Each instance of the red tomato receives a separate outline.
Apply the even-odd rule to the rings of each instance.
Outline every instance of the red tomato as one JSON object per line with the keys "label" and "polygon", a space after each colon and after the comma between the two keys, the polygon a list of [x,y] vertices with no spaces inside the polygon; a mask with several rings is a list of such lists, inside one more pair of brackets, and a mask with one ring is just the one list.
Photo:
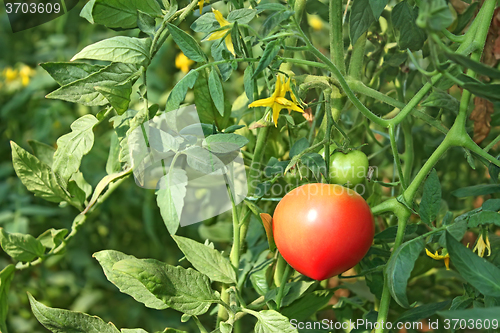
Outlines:
{"label": "red tomato", "polygon": [[374,221],[370,208],[364,199],[354,191],[339,185],[319,184],[306,184],[291,191],[280,201],[274,213],[273,220],[273,232],[276,245],[284,259],[297,271],[316,280],[323,280],[339,274],[355,266],[365,255],[373,242],[374,232]]}

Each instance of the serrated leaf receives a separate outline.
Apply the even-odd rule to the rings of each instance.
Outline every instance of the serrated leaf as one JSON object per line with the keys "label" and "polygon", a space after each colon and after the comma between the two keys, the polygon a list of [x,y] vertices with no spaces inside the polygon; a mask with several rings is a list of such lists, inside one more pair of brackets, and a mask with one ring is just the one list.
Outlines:
{"label": "serrated leaf", "polygon": [[228,22],[237,22],[240,24],[248,24],[255,16],[257,12],[257,10],[248,8],[242,8],[244,9],[239,9],[233,10],[228,14],[227,19]]}
{"label": "serrated leaf", "polygon": [[376,20],[374,13],[370,4],[370,0],[358,0],[353,2],[351,10],[350,18],[349,31],[350,32],[351,44],[354,45],[361,35],[366,32],[369,28]]}
{"label": "serrated leaf", "polygon": [[45,248],[39,240],[28,234],[14,233],[10,233],[6,232],[3,228],[0,228],[0,244],[5,253],[9,255],[13,260],[24,262],[28,262],[43,255],[45,251]]}
{"label": "serrated leaf", "polygon": [[435,169],[433,169],[426,180],[424,184],[424,188],[422,198],[420,205],[419,212],[421,218],[423,222],[430,226],[436,218],[441,206],[441,187],[437,173]]}
{"label": "serrated leaf", "polygon": [[[84,8],[82,12],[88,20],[92,23],[102,24],[109,28],[117,28],[128,29],[137,27],[137,11],[139,10],[154,17],[160,17],[162,14],[161,8],[156,0],[130,0],[126,1],[116,0],[92,0],[93,4],[86,4],[91,8]],[[91,14],[92,22],[88,19]]]}
{"label": "serrated leaf", "polygon": [[70,83],[84,78],[103,69],[106,66],[100,65],[93,65],[85,63],[69,62],[48,62],[46,63],[41,63],[40,65],[60,86],[66,85]]}
{"label": "serrated leaf", "polygon": [[157,204],[160,209],[160,213],[167,229],[172,236],[176,233],[179,226],[182,210],[184,206],[184,199],[186,195],[186,189],[188,178],[185,170],[172,167],[168,173],[159,180],[159,188],[156,192],[157,198]]}
{"label": "serrated leaf", "polygon": [[485,259],[480,257],[464,246],[449,233],[447,231],[446,236],[446,243],[450,258],[454,266],[463,278],[483,294],[494,297],[500,297],[500,269]]}
{"label": "serrated leaf", "polygon": [[132,92],[132,84],[130,83],[123,84],[109,87],[103,86],[96,86],[95,89],[104,96],[109,103],[115,110],[119,115],[123,114],[128,109],[130,102],[130,96]]}
{"label": "serrated leaf", "polygon": [[244,147],[249,142],[248,139],[240,135],[232,133],[225,134],[215,134],[208,137],[203,141],[202,146],[208,150],[213,153],[220,154],[230,153],[235,151],[239,152],[240,148]]}
{"label": "serrated leaf", "polygon": [[457,99],[445,92],[440,90],[434,90],[421,104],[421,106],[430,107],[436,107],[444,109],[455,113],[458,112],[459,107],[460,103]]}
{"label": "serrated leaf", "polygon": [[147,307],[160,310],[168,308],[168,306],[148,290],[142,283],[126,274],[113,270],[113,265],[121,260],[130,259],[135,259],[135,257],[113,250],[105,250],[93,254],[93,257],[97,259],[102,268],[107,279],[115,285],[121,292],[131,296],[139,302],[144,304]]}
{"label": "serrated leaf", "polygon": [[168,97],[165,110],[166,112],[171,111],[177,109],[184,100],[188,89],[192,89],[196,82],[198,77],[199,73],[196,71],[191,70],[188,74],[181,79],[174,87],[170,93]]}
{"label": "serrated leaf", "polygon": [[275,40],[268,43],[260,59],[256,69],[252,77],[252,79],[256,78],[274,59],[279,52],[281,48],[281,45],[278,40]]}
{"label": "serrated leaf", "polygon": [[208,81],[209,85],[209,91],[215,106],[221,116],[224,116],[224,93],[222,83],[220,78],[216,70],[211,70]]}
{"label": "serrated leaf", "polygon": [[29,144],[33,151],[35,156],[43,163],[44,163],[50,167],[52,166],[53,160],[53,156],[56,150],[55,148],[51,146],[41,142],[34,140],[28,140],[28,144]]}
{"label": "serrated leaf", "polygon": [[425,304],[408,310],[400,315],[396,321],[397,322],[416,322],[423,319],[428,318],[433,315],[437,312],[444,309],[451,303],[447,300],[442,302]]}
{"label": "serrated leaf", "polygon": [[196,170],[206,174],[210,174],[224,168],[224,164],[216,155],[212,153],[208,150],[197,146],[193,146],[183,151],[187,157],[187,162],[190,167]]}
{"label": "serrated leaf", "polygon": [[246,68],[244,72],[243,81],[244,79],[244,87],[245,93],[250,103],[254,101],[254,97],[255,81],[252,79],[253,75],[253,65],[249,64]]}
{"label": "serrated leaf", "polygon": [[252,314],[257,317],[258,321],[255,327],[255,333],[298,333],[297,329],[291,325],[287,317],[284,316],[278,312],[273,310],[264,310],[257,313],[252,311]]}
{"label": "serrated leaf", "polygon": [[173,237],[180,249],[184,254],[189,262],[201,273],[207,275],[212,281],[216,281],[224,283],[236,283],[236,274],[234,269],[228,259],[222,256],[220,252],[205,245],[197,242],[188,238],[177,236],[173,236]]}
{"label": "serrated leaf", "polygon": [[227,124],[231,116],[231,103],[227,100],[225,101],[224,110],[224,116],[221,116],[214,104],[211,97],[208,84],[208,76],[206,71],[202,71],[198,77],[194,86],[195,105],[201,123],[211,124],[215,124],[216,128],[220,131],[227,126]]}
{"label": "serrated leaf", "polygon": [[16,144],[15,142],[11,141],[13,165],[17,175],[28,190],[32,192],[37,196],[52,202],[60,202],[67,199],[67,196],[59,184],[58,176],[45,164]]}
{"label": "serrated leaf", "polygon": [[395,5],[392,11],[391,16],[399,48],[403,50],[408,48],[413,51],[421,50],[426,39],[426,36],[423,30],[416,25],[416,19],[418,15],[418,7],[413,8],[409,5],[407,0],[405,0]]}
{"label": "serrated leaf", "polygon": [[208,33],[213,31],[219,28],[220,26],[215,17],[214,13],[210,12],[203,15],[193,22],[190,28],[194,31],[197,32],[203,32]]}
{"label": "serrated leaf", "polygon": [[185,56],[196,62],[206,62],[207,58],[205,54],[201,49],[196,40],[191,36],[176,26],[169,23],[167,25],[170,32],[175,42],[179,47]]}
{"label": "serrated leaf", "polygon": [[113,270],[126,274],[142,283],[148,290],[170,307],[189,315],[201,315],[208,311],[211,304],[220,301],[219,295],[211,289],[208,277],[192,269],[185,269],[181,267],[174,267],[152,259],[126,259],[118,262],[113,266]]}
{"label": "serrated leaf", "polygon": [[55,248],[60,245],[63,241],[65,236],[67,235],[68,231],[67,229],[56,229],[52,228],[47,230],[38,236],[37,239],[43,246],[49,249],[51,249]]}
{"label": "serrated leaf", "polygon": [[425,242],[423,238],[417,238],[402,244],[399,248],[395,250],[386,266],[385,273],[390,292],[392,296],[401,307],[408,308],[410,307],[407,297],[406,292],[407,283],[417,259],[425,246]]}
{"label": "serrated leaf", "polygon": [[150,56],[151,40],[150,38],[138,38],[123,36],[115,36],[87,46],[73,57],[71,61],[79,59],[87,59],[134,64],[143,64],[149,61]]}
{"label": "serrated leaf", "polygon": [[282,309],[281,311],[284,316],[295,319],[299,321],[308,319],[318,311],[328,304],[334,293],[333,291],[325,290],[319,290],[309,294],[307,294],[303,297],[295,301],[290,305]]}
{"label": "serrated leaf", "polygon": [[478,213],[471,216],[468,221],[468,227],[471,228],[477,227],[481,225],[486,225],[490,224],[500,226],[500,215],[498,212],[494,211],[483,211]]}
{"label": "serrated leaf", "polygon": [[95,116],[87,114],[74,121],[71,125],[72,132],[71,132],[60,137],[57,141],[58,148],[54,154],[52,169],[60,175],[63,179],[68,180],[72,175],[78,171],[82,159],[92,148],[94,140],[93,127],[99,122]]}
{"label": "serrated leaf", "polygon": [[138,78],[135,76],[137,69],[136,65],[117,63],[112,63],[99,71],[79,80],[77,80],[63,86],[47,95],[47,98],[63,100],[88,106],[100,106],[108,104],[108,100],[94,88],[97,86],[104,87],[112,87],[128,81],[132,83]]}
{"label": "serrated leaf", "polygon": [[150,35],[154,35],[155,31],[155,18],[151,16],[151,15],[140,10],[138,10],[137,13],[137,25],[140,30],[145,33]]}
{"label": "serrated leaf", "polygon": [[78,312],[48,307],[35,300],[32,295],[28,293],[29,300],[33,313],[39,322],[50,331],[54,333],[82,332],[89,333],[120,333],[116,327],[111,323],[106,323],[98,317]]}

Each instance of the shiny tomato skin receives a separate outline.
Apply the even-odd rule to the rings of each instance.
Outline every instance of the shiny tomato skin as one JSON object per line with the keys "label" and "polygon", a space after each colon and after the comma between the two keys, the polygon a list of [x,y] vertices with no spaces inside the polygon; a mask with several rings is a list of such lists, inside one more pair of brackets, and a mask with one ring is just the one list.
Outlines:
{"label": "shiny tomato skin", "polygon": [[282,256],[295,270],[315,280],[323,280],[339,274],[355,266],[365,255],[372,244],[374,235],[374,221],[370,208],[364,199],[353,190],[334,184],[317,184],[303,185],[289,192],[279,203],[274,213],[273,220],[273,234],[276,245]]}

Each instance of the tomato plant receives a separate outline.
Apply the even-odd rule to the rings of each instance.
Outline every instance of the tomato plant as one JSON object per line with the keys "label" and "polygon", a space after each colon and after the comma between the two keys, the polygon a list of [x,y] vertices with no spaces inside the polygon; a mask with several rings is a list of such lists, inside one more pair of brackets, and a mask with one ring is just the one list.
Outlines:
{"label": "tomato plant", "polygon": [[299,272],[316,280],[323,280],[339,274],[355,266],[364,256],[372,244],[374,233],[374,226],[373,217],[369,207],[361,196],[352,190],[338,185],[318,184],[308,184],[299,187],[288,193],[279,203],[274,213],[273,220],[273,233],[277,248],[288,263]]}
{"label": "tomato plant", "polygon": [[331,181],[335,183],[343,185],[346,184],[356,185],[362,183],[366,178],[368,170],[368,157],[361,151],[355,150],[346,153],[340,152],[336,152],[331,156],[330,173]]}

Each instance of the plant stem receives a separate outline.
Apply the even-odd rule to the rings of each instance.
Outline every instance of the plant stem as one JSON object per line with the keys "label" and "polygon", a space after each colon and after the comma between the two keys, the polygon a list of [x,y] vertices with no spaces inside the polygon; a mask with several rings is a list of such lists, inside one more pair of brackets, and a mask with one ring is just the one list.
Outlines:
{"label": "plant stem", "polygon": [[281,279],[281,283],[279,287],[277,296],[276,297],[277,311],[279,311],[280,310],[284,292],[285,286],[291,271],[291,266],[287,263],[285,262],[286,268],[285,266],[285,270]]}
{"label": "plant stem", "polygon": [[345,67],[344,52],[343,33],[342,10],[343,0],[329,0],[329,11],[330,33],[330,50],[331,60],[337,67],[342,75],[345,75],[346,72]]}
{"label": "plant stem", "polygon": [[407,189],[407,184],[404,176],[401,164],[401,162],[397,148],[397,144],[395,138],[395,130],[393,125],[389,125],[389,133],[391,146],[394,159],[397,169],[399,178],[403,189]]}

